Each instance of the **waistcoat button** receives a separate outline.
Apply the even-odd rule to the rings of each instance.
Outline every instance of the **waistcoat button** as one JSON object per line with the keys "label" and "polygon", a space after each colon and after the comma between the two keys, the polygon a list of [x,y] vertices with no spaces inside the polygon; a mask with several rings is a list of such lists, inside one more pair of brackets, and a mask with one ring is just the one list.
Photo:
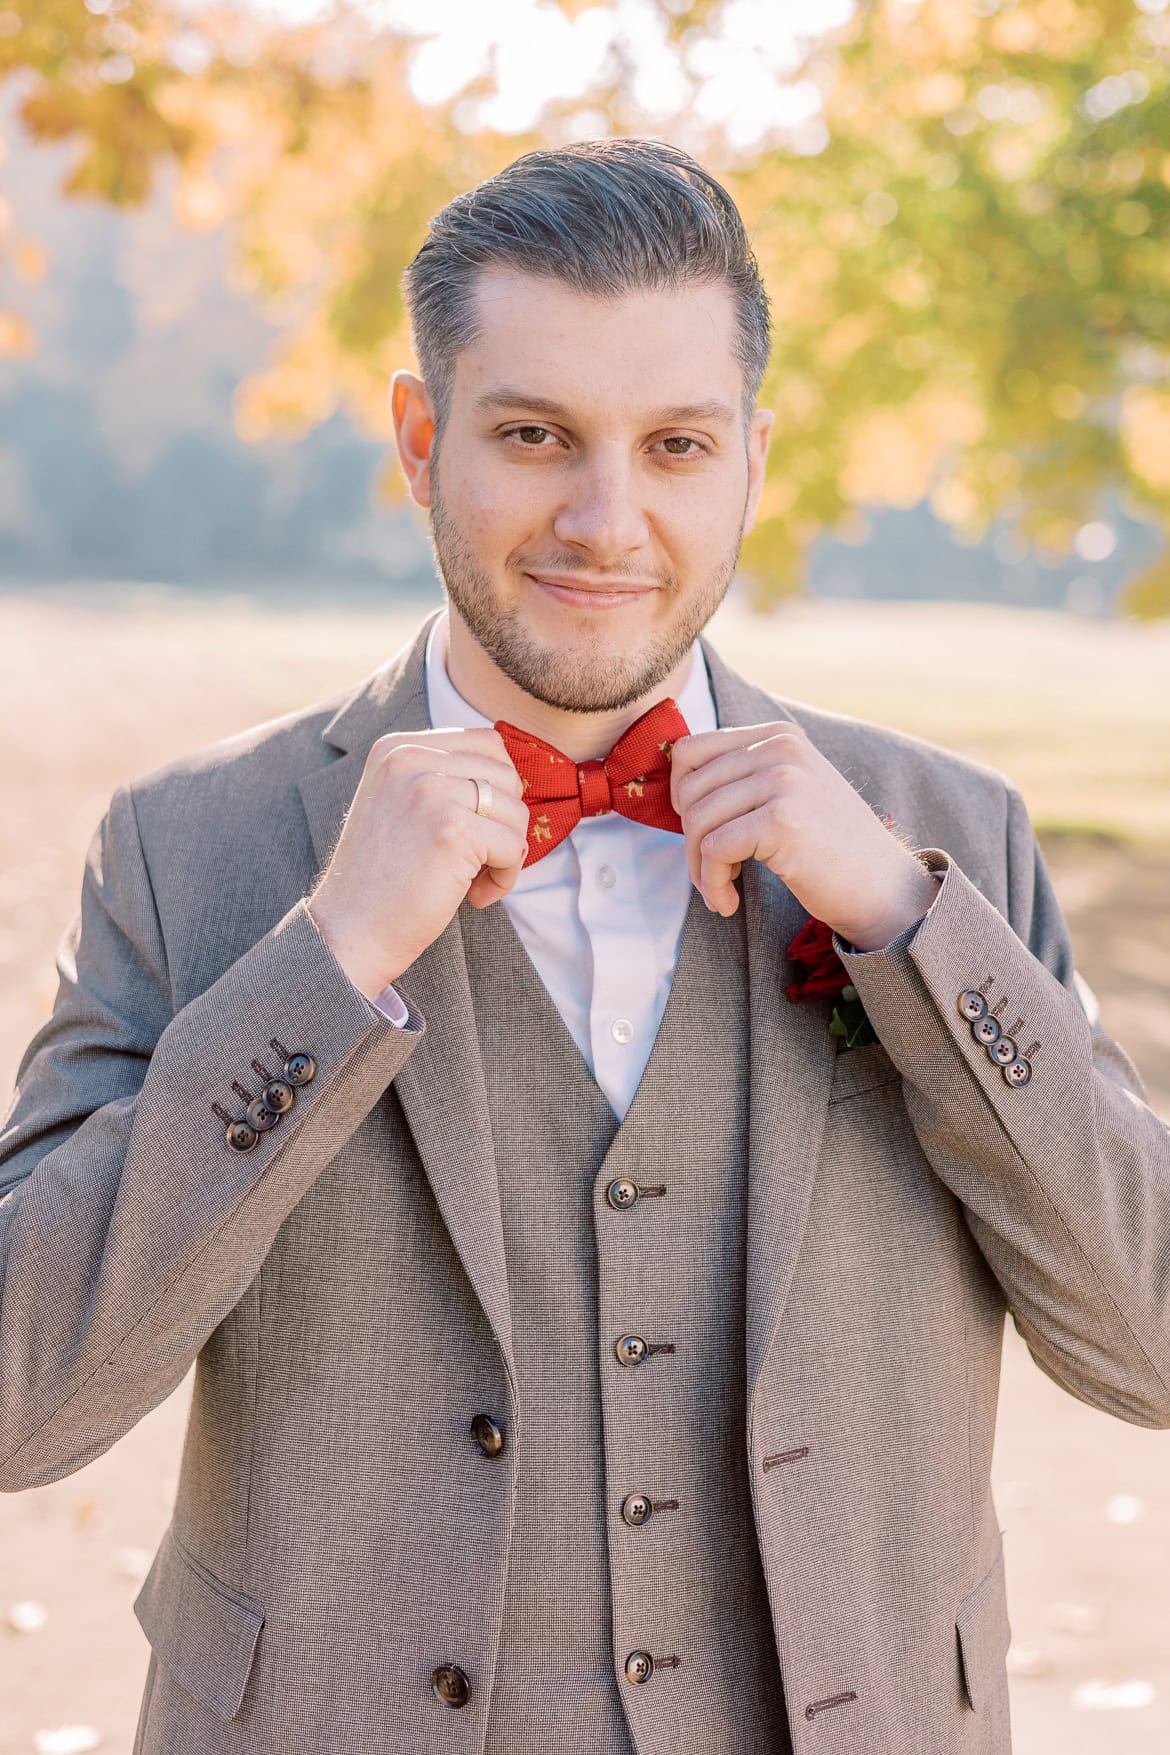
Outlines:
{"label": "waistcoat button", "polygon": [[621,1365],[630,1366],[640,1364],[647,1355],[647,1344],[643,1338],[637,1335],[622,1335],[615,1344],[616,1355]]}
{"label": "waistcoat button", "polygon": [[505,1443],[503,1432],[500,1427],[490,1416],[480,1413],[475,1416],[471,1424],[471,1435],[482,1454],[493,1459],[502,1453]]}
{"label": "waistcoat button", "polygon": [[622,1503],[621,1510],[623,1520],[632,1527],[639,1527],[649,1520],[653,1508],[650,1499],[644,1494],[636,1492],[626,1496]]}
{"label": "waistcoat button", "polygon": [[466,1704],[470,1696],[470,1685],[465,1674],[458,1666],[444,1665],[436,1668],[432,1674],[432,1689],[438,1699],[448,1706],[460,1709]]}
{"label": "waistcoat button", "polygon": [[642,1651],[632,1651],[625,1661],[624,1671],[627,1681],[633,1684],[640,1684],[649,1680],[653,1672],[653,1659],[649,1653]]}
{"label": "waistcoat button", "polygon": [[606,1192],[607,1200],[611,1207],[620,1210],[628,1209],[638,1200],[638,1187],[629,1179],[619,1178],[609,1182]]}

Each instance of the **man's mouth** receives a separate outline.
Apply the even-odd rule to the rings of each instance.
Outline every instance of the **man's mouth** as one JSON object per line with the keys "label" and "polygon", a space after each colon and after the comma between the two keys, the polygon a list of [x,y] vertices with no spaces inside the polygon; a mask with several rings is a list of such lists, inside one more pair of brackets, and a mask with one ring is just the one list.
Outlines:
{"label": "man's mouth", "polygon": [[587,581],[575,577],[526,573],[526,577],[548,595],[559,601],[572,606],[605,611],[612,610],[635,603],[649,596],[658,587],[652,583],[631,584],[625,581],[611,583]]}

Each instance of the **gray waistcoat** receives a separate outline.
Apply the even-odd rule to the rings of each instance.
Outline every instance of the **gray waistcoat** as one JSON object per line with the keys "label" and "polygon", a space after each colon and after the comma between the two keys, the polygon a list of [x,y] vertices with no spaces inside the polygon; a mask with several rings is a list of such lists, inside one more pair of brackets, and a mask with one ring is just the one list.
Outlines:
{"label": "gray waistcoat", "polygon": [[[495,1145],[519,1384],[519,1501],[484,1755],[791,1755],[783,1692],[751,1508],[745,1453],[745,1260],[748,1003],[742,908],[729,921],[711,914],[693,894],[667,1006],[637,1094],[621,1124],[585,1063],[502,908],[460,911]],[[619,1364],[614,1343],[638,1335],[654,1349],[638,1364]],[[655,1667],[641,1684],[626,1680],[627,1658],[648,1652]],[[606,1191],[617,1180],[639,1187],[634,1203],[615,1209]],[[653,1507],[641,1523],[622,1516],[630,1494]],[[517,1034],[526,1047],[526,1074],[515,1077]]]}

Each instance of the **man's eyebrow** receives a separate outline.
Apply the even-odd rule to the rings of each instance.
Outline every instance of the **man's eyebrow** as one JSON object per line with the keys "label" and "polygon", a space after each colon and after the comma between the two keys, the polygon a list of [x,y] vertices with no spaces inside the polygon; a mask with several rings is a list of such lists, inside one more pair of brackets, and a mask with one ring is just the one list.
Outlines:
{"label": "man's eyebrow", "polygon": [[[506,386],[481,392],[474,400],[473,407],[476,412],[502,408],[520,408],[556,419],[570,418],[571,411],[554,400],[525,392],[521,389]],[[716,398],[693,403],[669,406],[650,411],[645,418],[647,425],[683,424],[699,422],[734,423],[738,417],[729,405]]]}

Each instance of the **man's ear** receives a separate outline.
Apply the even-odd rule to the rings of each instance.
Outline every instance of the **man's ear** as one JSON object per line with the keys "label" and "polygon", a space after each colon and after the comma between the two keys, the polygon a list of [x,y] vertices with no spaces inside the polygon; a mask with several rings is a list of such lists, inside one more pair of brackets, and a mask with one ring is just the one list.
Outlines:
{"label": "man's ear", "polygon": [[765,480],[766,459],[775,417],[772,409],[757,409],[753,415],[748,442],[749,484],[742,535],[746,535],[754,526],[756,511]]}
{"label": "man's ear", "polygon": [[412,497],[420,506],[430,507],[430,466],[434,432],[434,417],[430,398],[424,380],[406,369],[393,372],[390,388],[390,399],[398,453]]}

